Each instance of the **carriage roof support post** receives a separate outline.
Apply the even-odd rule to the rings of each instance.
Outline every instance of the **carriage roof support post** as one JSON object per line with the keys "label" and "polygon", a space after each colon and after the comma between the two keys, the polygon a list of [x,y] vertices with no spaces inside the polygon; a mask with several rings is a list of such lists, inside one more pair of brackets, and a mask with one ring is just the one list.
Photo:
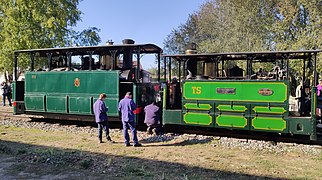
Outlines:
{"label": "carriage roof support post", "polygon": [[178,68],[178,77],[179,75],[178,79],[180,84],[181,80],[181,61],[177,62],[179,63]]}
{"label": "carriage roof support post", "polygon": [[315,86],[318,82],[317,71],[317,66],[316,68],[317,64],[317,54],[315,51],[314,56],[314,81],[315,85],[314,83]]}
{"label": "carriage roof support post", "polygon": [[52,69],[52,65],[51,67],[52,63],[52,53],[46,53],[48,60],[48,68],[50,72]]}
{"label": "carriage roof support post", "polygon": [[250,72],[249,69],[250,71],[251,58],[249,57],[247,57],[246,66],[246,78],[249,79],[250,79],[251,75],[252,74],[248,72]]}
{"label": "carriage roof support post", "polygon": [[187,72],[186,68],[186,64],[187,60],[184,60],[183,63],[183,78],[186,79],[186,72]]}
{"label": "carriage roof support post", "polygon": [[214,69],[215,73],[214,72],[214,77],[216,80],[218,76],[219,78],[218,71],[218,62],[221,58],[221,56],[220,56],[216,57],[216,59],[214,61],[215,65]]}
{"label": "carriage roof support post", "polygon": [[87,52],[89,55],[89,69],[91,72],[93,64],[92,63],[92,56],[94,53],[94,51],[87,51]]}
{"label": "carriage roof support post", "polygon": [[160,54],[159,52],[157,56],[158,66],[158,72],[157,70],[158,76],[158,82],[160,82],[160,75],[161,71],[160,66]]}
{"label": "carriage roof support post", "polygon": [[168,69],[169,73],[168,79],[170,83],[171,81],[171,70],[172,72],[171,65],[171,58],[169,58],[169,65],[168,63],[169,71]]}
{"label": "carriage roof support post", "polygon": [[164,62],[164,67],[163,65],[164,73],[163,71],[164,75],[164,81],[166,81],[166,57],[163,57],[164,59],[163,58]]}
{"label": "carriage roof support post", "polygon": [[285,58],[286,60],[286,78],[288,81],[289,77],[289,56],[285,56],[284,60]]}
{"label": "carriage roof support post", "polygon": [[110,50],[110,54],[111,54],[113,60],[112,61],[112,70],[115,70],[116,69],[116,65],[117,57],[116,56],[117,50]]}
{"label": "carriage roof support post", "polygon": [[34,53],[30,53],[30,65],[31,71],[34,71],[34,60],[35,54]]}
{"label": "carriage roof support post", "polygon": [[[136,80],[138,83],[140,80],[140,68],[141,70],[140,65],[140,47],[136,48],[138,49],[137,52],[137,67],[135,72]],[[143,78],[142,81],[143,83]]]}
{"label": "carriage roof support post", "polygon": [[18,77],[17,78],[18,71],[17,73],[18,63],[18,55],[16,54],[14,54],[14,80],[17,81]]}
{"label": "carriage roof support post", "polygon": [[[317,136],[316,129],[317,128],[316,123],[317,125],[316,121],[315,110],[314,108],[312,115],[313,116],[312,121],[312,126],[313,126],[311,135],[310,136],[310,140],[316,141],[317,140]],[[313,88],[313,92],[316,92],[317,87],[315,86],[318,82],[317,81],[317,74],[316,70],[317,72],[316,64],[317,66],[316,58],[317,54],[315,51],[314,56],[314,80],[316,84],[314,84]],[[316,96],[315,94],[317,93],[314,93],[314,96]],[[312,103],[316,103],[314,102],[312,101]],[[314,104],[313,107],[315,107]]]}
{"label": "carriage roof support post", "polygon": [[72,52],[66,52],[67,57],[68,69],[70,72],[71,68],[71,60]]}
{"label": "carriage roof support post", "polygon": [[247,62],[246,69],[246,75],[247,79],[251,79],[252,73],[252,60],[253,60],[257,57],[253,56],[248,56],[247,59],[246,64]]}
{"label": "carriage roof support post", "polygon": [[225,73],[224,66],[224,60],[222,58],[221,63],[221,72],[223,78],[224,76],[224,71]]}

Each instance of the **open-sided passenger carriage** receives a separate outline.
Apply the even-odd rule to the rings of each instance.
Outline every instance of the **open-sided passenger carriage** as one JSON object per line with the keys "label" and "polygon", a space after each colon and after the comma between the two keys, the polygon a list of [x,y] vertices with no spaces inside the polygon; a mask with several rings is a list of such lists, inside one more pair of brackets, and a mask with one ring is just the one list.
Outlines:
{"label": "open-sided passenger carriage", "polygon": [[170,127],[175,125],[178,129],[182,127],[196,130],[204,134],[210,134],[225,129],[244,134],[251,132],[257,136],[263,135],[275,139],[281,138],[306,139],[314,143],[318,140],[320,121],[316,114],[316,108],[319,103],[317,97],[316,88],[318,76],[316,69],[316,61],[319,50],[264,52],[209,53],[205,54],[197,54],[192,50],[187,54],[164,55],[164,72],[170,72],[164,75],[170,82],[173,77],[171,72],[174,62],[179,66],[176,86],[169,83],[165,92],[163,108],[163,125]]}

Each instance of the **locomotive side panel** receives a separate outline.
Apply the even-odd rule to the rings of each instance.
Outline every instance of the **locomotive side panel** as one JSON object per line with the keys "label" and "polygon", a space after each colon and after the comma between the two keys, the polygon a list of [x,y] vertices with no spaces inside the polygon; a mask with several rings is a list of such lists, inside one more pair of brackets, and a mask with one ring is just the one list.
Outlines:
{"label": "locomotive side panel", "polygon": [[78,114],[91,115],[93,114],[92,109],[93,103],[97,100],[99,93],[105,93],[108,97],[105,102],[109,105],[109,116],[118,116],[118,112],[116,106],[119,99],[119,81],[118,79],[119,71],[83,71],[77,72],[69,71],[67,72],[30,72],[26,73],[25,90],[25,103],[26,111],[44,112],[68,114]]}
{"label": "locomotive side panel", "polygon": [[286,81],[202,81],[187,81],[183,83],[183,99],[182,97],[183,120],[184,124],[215,127],[222,128],[232,128],[248,130],[283,132],[288,132],[288,88]]}

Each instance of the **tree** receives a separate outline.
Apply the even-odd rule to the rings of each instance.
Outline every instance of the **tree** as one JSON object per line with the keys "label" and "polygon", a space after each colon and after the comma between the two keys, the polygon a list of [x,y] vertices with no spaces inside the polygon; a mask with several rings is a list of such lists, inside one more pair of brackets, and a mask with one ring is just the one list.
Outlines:
{"label": "tree", "polygon": [[172,31],[165,41],[165,50],[171,49],[170,50],[178,52],[183,52],[182,49],[188,43],[193,42],[197,43],[198,52],[203,53],[216,52],[249,51],[258,51],[270,49],[271,43],[270,38],[269,27],[272,23],[273,19],[273,13],[271,12],[271,8],[274,4],[273,2],[262,0],[258,1],[250,0],[214,0],[203,4],[195,14],[189,16],[188,20],[185,25],[180,25],[179,28]]}
{"label": "tree", "polygon": [[[274,41],[276,45],[276,50],[298,50],[300,49],[305,50],[321,48],[322,42],[322,29],[321,25],[322,17],[322,2],[318,0],[287,0],[276,3],[276,20],[274,26],[272,26],[271,31],[274,36]],[[303,64],[299,64],[291,63],[291,67],[296,71],[301,73],[301,69],[303,66]],[[318,71],[322,71],[322,67],[318,66]],[[322,60],[317,60],[320,62]],[[321,56],[318,58],[321,59]]]}
{"label": "tree", "polygon": [[[321,48],[322,42],[322,28],[321,24],[322,18],[322,2],[319,0],[287,0],[283,1],[277,0],[210,0],[202,5],[198,11],[194,15],[194,20],[192,25],[188,19],[187,24],[181,25],[170,34],[165,41],[165,47],[172,47],[170,49],[180,53],[182,48],[187,42],[183,39],[194,39],[197,44],[198,52],[204,53],[215,52],[229,52],[252,51],[297,50],[305,50]],[[303,65],[291,63],[291,68],[298,73]],[[186,33],[188,28],[193,28],[195,34]],[[322,67],[318,67],[318,71],[322,71]],[[267,64],[268,70],[271,65]]]}
{"label": "tree", "polygon": [[[200,37],[198,37],[200,33],[198,33],[197,22],[197,18],[198,18],[196,14],[191,14],[185,24],[180,25],[178,29],[174,29],[167,37],[164,43],[164,52],[165,54],[169,54],[184,53],[186,49],[186,47],[189,43],[198,42]],[[178,66],[177,62],[171,62],[173,63],[172,67],[172,73],[174,76],[178,75]]]}
{"label": "tree", "polygon": [[101,38],[99,37],[98,32],[101,30],[95,27],[89,27],[89,28],[84,30],[80,32],[77,32],[73,31],[72,34],[73,37],[71,38],[72,42],[71,46],[72,45],[81,46],[93,46],[98,44],[98,42],[101,42]]}
{"label": "tree", "polygon": [[[87,44],[96,44],[101,40],[97,34],[98,29],[94,28],[86,30],[80,33],[76,32],[71,29],[81,18],[81,13],[77,8],[80,0],[54,0],[50,1],[34,0],[9,0],[7,1],[0,1],[0,51],[1,49],[0,58],[0,70],[5,71],[12,72],[13,62],[13,54],[14,50],[24,49],[45,48],[58,47],[70,45],[75,41],[72,39],[76,37],[76,41]],[[26,68],[28,65],[27,58],[19,58],[23,61],[19,62],[22,68]]]}
{"label": "tree", "polygon": [[256,1],[252,0],[218,0],[214,1],[210,1],[202,6],[199,12],[198,25],[199,31],[202,35],[203,39],[199,47],[202,52],[211,52],[256,51],[267,50],[270,48],[270,44],[268,40],[269,32],[269,27],[272,23],[272,16],[271,7],[273,3],[269,1],[263,0]]}

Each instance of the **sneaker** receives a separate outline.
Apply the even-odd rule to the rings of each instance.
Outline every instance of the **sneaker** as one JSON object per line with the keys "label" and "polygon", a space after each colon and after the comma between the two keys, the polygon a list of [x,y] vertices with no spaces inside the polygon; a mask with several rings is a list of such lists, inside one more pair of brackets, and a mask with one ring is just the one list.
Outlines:
{"label": "sneaker", "polygon": [[103,143],[103,141],[101,140],[99,140],[99,143]]}
{"label": "sneaker", "polygon": [[141,147],[143,145],[139,143],[136,144],[134,144],[133,147]]}
{"label": "sneaker", "polygon": [[132,145],[130,143],[126,143],[125,146],[128,147]]}

